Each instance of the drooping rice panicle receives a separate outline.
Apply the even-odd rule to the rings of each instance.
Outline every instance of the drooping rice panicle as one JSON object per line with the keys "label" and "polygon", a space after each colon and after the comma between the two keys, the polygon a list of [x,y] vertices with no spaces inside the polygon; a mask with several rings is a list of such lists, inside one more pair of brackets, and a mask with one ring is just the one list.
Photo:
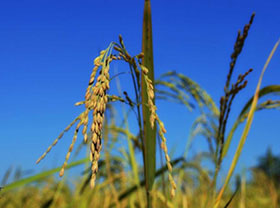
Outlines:
{"label": "drooping rice panicle", "polygon": [[[92,71],[87,89],[85,95],[85,100],[75,103],[76,106],[81,105],[85,105],[85,110],[69,125],[66,128],[53,143],[42,156],[38,159],[37,163],[40,162],[64,134],[67,131],[78,121],[73,137],[72,142],[69,147],[67,154],[59,175],[62,176],[66,167],[78,135],[80,127],[82,127],[82,132],[85,143],[88,139],[90,140],[90,150],[91,172],[90,185],[92,189],[95,185],[96,175],[98,171],[98,162],[100,158],[100,154],[102,147],[102,130],[106,107],[108,101],[114,101],[118,100],[122,102],[126,102],[123,98],[112,95],[111,97],[107,93],[110,87],[109,85],[110,79],[109,73],[110,63],[114,60],[123,60],[129,63],[131,67],[134,71],[137,83],[135,90],[139,90],[140,94],[140,81],[138,80],[140,77],[140,73],[139,66],[140,66],[147,88],[148,101],[147,104],[151,113],[150,118],[151,127],[154,128],[155,121],[159,127],[159,134],[162,140],[161,147],[163,149],[169,173],[168,176],[171,187],[171,196],[173,197],[175,194],[176,185],[171,174],[172,168],[166,144],[166,138],[163,136],[166,131],[162,122],[156,113],[157,109],[153,101],[154,99],[154,89],[153,84],[147,75],[148,69],[141,64],[140,62],[136,63],[136,60],[140,60],[144,56],[143,53],[137,56],[133,57],[129,55],[124,46],[121,40],[121,49],[117,44],[113,43],[105,50],[101,51],[99,56],[94,61],[94,67]],[[128,100],[131,107],[138,106],[130,100],[126,94],[126,100]],[[111,55],[113,47],[119,53],[117,56]],[[91,133],[89,138],[87,133],[88,129],[88,125],[90,125],[90,129]],[[89,118],[90,114],[93,116],[92,123],[89,124]],[[97,78],[96,75],[99,70]]]}
{"label": "drooping rice panicle", "polygon": [[[92,167],[93,173],[96,173],[98,168],[97,166],[98,160],[100,156],[101,146],[101,133],[104,114],[108,100],[106,92],[109,88],[109,64],[115,57],[111,56],[111,50],[112,46],[111,43],[107,50],[101,51],[99,56],[94,60],[94,65],[95,65],[91,74],[89,84],[86,91],[85,97],[85,101],[78,102],[74,105],[80,105],[85,104],[86,110],[82,113],[64,129],[64,130],[54,141],[48,148],[44,154],[38,159],[36,163],[40,162],[52,148],[52,147],[56,145],[59,139],[61,139],[65,132],[66,132],[78,121],[71,144],[66,155],[65,161],[62,167],[59,175],[62,176],[63,174],[77,138],[80,127],[83,126],[82,134],[83,134],[85,143],[87,140],[87,129],[89,118],[89,112],[93,110],[93,121],[91,129],[93,132],[91,139],[92,142],[91,149]],[[103,66],[98,77],[95,86],[94,84],[95,76],[100,66]],[[93,184],[93,182],[90,183]]]}
{"label": "drooping rice panicle", "polygon": [[95,184],[96,174],[98,170],[98,161],[100,157],[100,153],[102,146],[101,137],[102,139],[102,129],[104,117],[104,114],[106,109],[106,105],[108,101],[107,91],[109,88],[109,83],[110,79],[109,74],[109,65],[112,60],[112,57],[107,57],[109,58],[104,59],[100,73],[100,75],[98,76],[96,85],[92,88],[92,99],[90,100],[94,101],[91,104],[93,108],[93,121],[91,127],[91,133],[92,131],[91,140],[90,150],[91,152],[90,157],[92,165],[91,167],[92,173],[91,179],[90,182],[90,186],[93,188]]}
{"label": "drooping rice panicle", "polygon": [[37,165],[41,160],[45,158],[45,157],[57,143],[62,137],[66,131],[67,132],[80,118],[80,116],[79,116],[71,122],[61,133],[48,148],[43,154],[36,162]]}
{"label": "drooping rice panicle", "polygon": [[66,155],[65,160],[59,174],[60,177],[64,175],[64,171],[67,165],[68,161],[70,157],[71,152],[72,152],[74,145],[77,139],[77,135],[80,127],[82,124],[81,120],[77,125],[75,131],[72,141],[71,145],[69,147],[68,151]]}

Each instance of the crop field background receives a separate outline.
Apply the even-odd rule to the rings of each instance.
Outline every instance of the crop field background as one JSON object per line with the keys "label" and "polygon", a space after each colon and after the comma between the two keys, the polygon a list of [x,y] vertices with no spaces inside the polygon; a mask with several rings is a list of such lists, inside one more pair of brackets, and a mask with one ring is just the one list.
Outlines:
{"label": "crop field background", "polygon": [[185,1],[147,0],[131,2],[126,0],[116,1],[12,1],[2,3],[0,9],[0,74],[1,112],[0,123],[1,129],[0,162],[0,208],[69,208],[108,207],[157,208],[165,207],[182,208],[256,208],[280,208],[280,143],[278,130],[280,121],[280,19],[279,13],[280,2],[273,0],[268,2],[245,0]]}

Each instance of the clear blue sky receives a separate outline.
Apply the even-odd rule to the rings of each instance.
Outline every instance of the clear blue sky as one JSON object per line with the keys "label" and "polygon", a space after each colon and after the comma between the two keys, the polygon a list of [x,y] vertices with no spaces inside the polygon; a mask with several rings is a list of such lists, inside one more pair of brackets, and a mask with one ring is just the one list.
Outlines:
{"label": "clear blue sky", "polygon": [[[110,42],[118,40],[118,35],[122,34],[127,47],[134,54],[139,53],[141,49],[141,40],[143,1],[114,0],[92,1],[55,1],[51,0],[29,1],[10,1],[1,2],[0,13],[0,90],[1,98],[0,107],[1,111],[0,124],[0,156],[1,160],[0,178],[10,166],[38,171],[60,165],[63,161],[70,142],[72,133],[66,135],[39,166],[34,165],[37,159],[60,132],[83,109],[74,107],[74,103],[83,99],[84,94],[92,67],[93,60],[100,50],[106,48]],[[170,70],[177,70],[199,83],[213,98],[217,104],[222,94],[234,42],[236,38],[237,30],[242,28],[248,22],[252,12],[256,12],[255,20],[251,29],[242,54],[237,63],[233,79],[250,68],[255,69],[248,78],[248,87],[240,93],[233,105],[230,121],[232,123],[249,97],[253,94],[262,68],[273,46],[280,36],[280,4],[279,0],[269,1],[245,0],[203,0],[182,1],[152,0],[152,10],[153,32],[156,77]],[[257,113],[244,148],[239,165],[249,167],[255,163],[257,157],[265,152],[268,146],[272,147],[273,152],[279,154],[280,139],[278,130],[280,117],[278,110]],[[169,150],[176,146],[176,155],[182,155],[191,124],[198,114],[189,112],[182,106],[159,102],[159,115],[166,124]],[[278,49],[264,77],[263,86],[270,84],[280,84],[280,52]],[[224,167],[226,171],[238,142],[234,142]],[[191,151],[198,152],[204,145],[198,137]],[[240,131],[233,140],[239,140]],[[130,86],[122,85],[123,89]]]}

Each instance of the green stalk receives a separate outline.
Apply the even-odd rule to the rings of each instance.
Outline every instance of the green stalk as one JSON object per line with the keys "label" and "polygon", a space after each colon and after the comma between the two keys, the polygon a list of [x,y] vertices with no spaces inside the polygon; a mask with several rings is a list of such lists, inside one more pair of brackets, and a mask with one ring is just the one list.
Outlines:
{"label": "green stalk", "polygon": [[[151,207],[151,197],[150,192],[152,188],[154,182],[156,166],[156,128],[152,129],[150,122],[150,111],[147,105],[148,102],[147,87],[144,79],[142,75],[141,83],[142,87],[142,105],[143,121],[144,125],[143,129],[144,141],[144,159],[145,179],[146,183],[145,184],[147,196],[147,207]],[[149,79],[154,83],[153,55],[152,33],[151,10],[150,0],[145,0],[144,9],[143,27],[142,40],[142,51],[144,54],[143,65],[149,69],[148,75]]]}
{"label": "green stalk", "polygon": [[[138,165],[136,159],[132,141],[132,135],[129,129],[128,116],[126,113],[125,109],[125,105],[126,104],[122,103],[122,112],[124,119],[125,130],[125,134],[127,139],[129,154],[130,166],[131,164],[133,179],[135,180],[133,181],[140,189],[140,180],[138,174]],[[116,79],[116,83],[119,94],[121,94],[122,91],[120,81],[118,77]],[[137,196],[137,197],[141,198],[141,191],[138,191]],[[144,207],[143,203],[140,199],[140,207]],[[133,201],[134,200],[130,200],[131,204]],[[135,205],[130,206],[131,207]]]}

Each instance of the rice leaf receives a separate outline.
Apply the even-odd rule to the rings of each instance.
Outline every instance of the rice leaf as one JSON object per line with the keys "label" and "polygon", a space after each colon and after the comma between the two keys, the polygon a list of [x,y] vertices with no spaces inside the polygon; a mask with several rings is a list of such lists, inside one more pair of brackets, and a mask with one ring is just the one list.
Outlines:
{"label": "rice leaf", "polygon": [[[144,128],[143,126],[144,134],[144,159],[145,179],[145,183],[148,199],[148,207],[150,207],[149,198],[149,193],[152,188],[154,182],[156,166],[156,129],[155,127],[152,129],[149,118],[151,114],[149,108],[146,104],[148,103],[147,87],[144,78],[142,74],[142,105]],[[148,74],[148,78],[154,83],[153,55],[152,31],[151,12],[151,6],[149,0],[145,0],[144,9],[143,29],[142,38],[142,52],[144,53],[143,64],[145,67],[149,69]]]}
{"label": "rice leaf", "polygon": [[[4,187],[2,191],[0,192],[2,193],[6,192],[12,189],[20,187],[25,185],[36,181],[41,180],[55,173],[60,171],[61,167],[58,167],[56,168],[42,172],[38,174],[25,178],[22,179],[11,183]],[[67,169],[80,165],[91,161],[87,158],[84,158],[86,159],[82,159],[71,163],[65,168]]]}
{"label": "rice leaf", "polygon": [[[233,135],[239,125],[244,119],[244,117],[247,117],[247,114],[251,105],[253,101],[254,96],[253,95],[243,108],[237,119],[233,125],[233,126],[230,131],[228,136],[227,137],[224,148],[222,158],[224,158],[225,157],[227,153],[231,142],[233,137]],[[273,95],[278,93],[279,95],[280,91],[280,85],[268,85],[270,86],[263,87],[259,92],[259,98],[260,98],[267,95]],[[259,110],[259,108],[255,109],[258,110]],[[276,107],[278,106],[273,106]]]}

